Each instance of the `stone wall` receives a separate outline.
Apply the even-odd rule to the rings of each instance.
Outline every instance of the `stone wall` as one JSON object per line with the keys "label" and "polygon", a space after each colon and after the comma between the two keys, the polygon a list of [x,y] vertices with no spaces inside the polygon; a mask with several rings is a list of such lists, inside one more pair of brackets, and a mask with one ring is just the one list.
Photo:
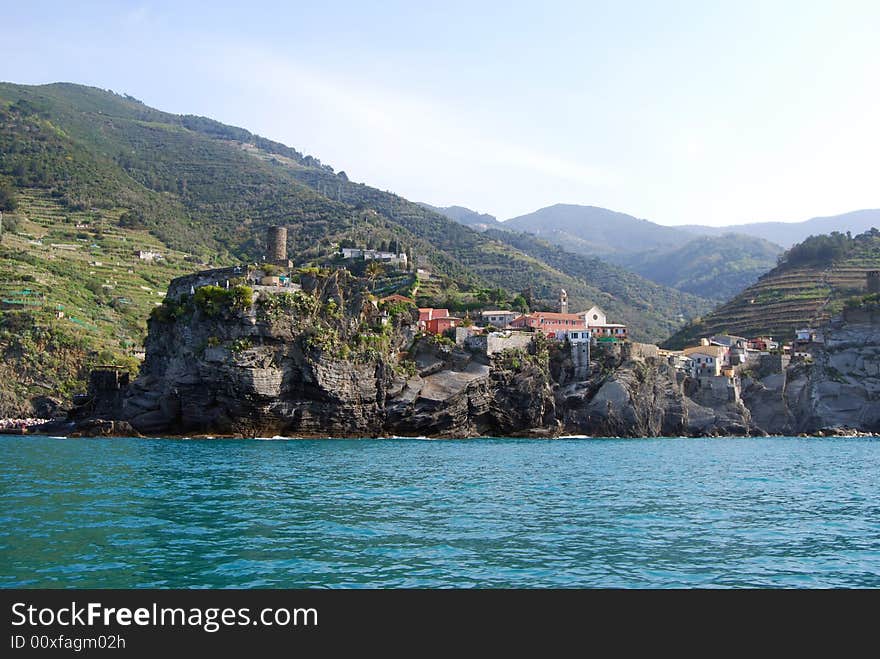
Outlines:
{"label": "stone wall", "polygon": [[659,347],[654,344],[648,344],[633,342],[621,343],[621,359],[628,360],[632,359],[637,360],[644,360],[650,358],[659,358]]}
{"label": "stone wall", "polygon": [[485,334],[468,337],[463,342],[468,349],[490,356],[510,348],[519,348],[526,349],[531,343],[535,335],[529,332],[493,332]]}
{"label": "stone wall", "polygon": [[203,286],[212,285],[225,286],[225,281],[240,278],[248,278],[252,268],[244,265],[208,270],[176,278],[171,281],[166,295],[167,299],[177,299],[184,295],[190,294],[191,289],[196,289]]}

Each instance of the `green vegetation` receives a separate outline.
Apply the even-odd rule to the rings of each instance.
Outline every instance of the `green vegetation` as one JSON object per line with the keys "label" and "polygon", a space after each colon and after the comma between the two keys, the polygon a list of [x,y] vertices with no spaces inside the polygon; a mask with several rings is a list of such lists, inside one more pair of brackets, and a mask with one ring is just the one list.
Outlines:
{"label": "green vegetation", "polygon": [[[168,248],[186,249],[204,260],[219,263],[257,258],[263,251],[265,227],[271,224],[296,225],[289,242],[293,253],[307,260],[329,252],[334,241],[404,250],[431,269],[438,279],[439,291],[427,286],[419,294],[433,303],[443,304],[447,295],[464,308],[477,308],[472,293],[477,288],[500,289],[520,307],[553,307],[560,287],[568,290],[573,309],[599,303],[616,313],[631,304],[626,291],[607,291],[567,270],[564,263],[551,267],[506,242],[474,231],[428,209],[397,196],[349,181],[315,158],[243,130],[200,117],[174,115],[154,110],[131,98],[92,88],[63,84],[32,87],[0,83],[0,109],[4,106],[0,134],[0,175],[12,176],[17,188],[38,188],[49,193],[60,209],[118,208],[116,227],[147,230]],[[626,318],[635,338],[659,339],[680,323],[679,309],[667,313],[666,293],[637,284],[645,292],[646,302],[632,301],[639,311]],[[369,274],[379,284],[378,266],[371,265]],[[641,319],[647,306],[653,308],[645,325]]]}
{"label": "green vegetation", "polygon": [[733,334],[745,336],[770,335],[783,340],[793,338],[795,330],[801,327],[820,325],[842,310],[850,298],[857,297],[852,304],[860,305],[864,295],[867,271],[880,269],[880,231],[874,229],[853,237],[838,233],[827,236],[810,237],[804,243],[792,247],[781,260],[779,265],[741,293],[709,314],[680,330],[666,342],[666,347],[675,348],[692,345],[701,337],[717,333],[724,329]]}
{"label": "green vegetation", "polygon": [[867,295],[848,298],[844,303],[844,307],[849,310],[859,310],[869,312],[875,312],[880,311],[880,294],[876,293]]}
{"label": "green vegetation", "polygon": [[698,237],[670,250],[661,250],[622,256],[616,259],[623,266],[655,282],[717,302],[725,301],[736,295],[774,267],[781,252],[781,247],[763,240],[738,234],[729,234],[716,237]]}
{"label": "green vegetation", "polygon": [[18,204],[17,195],[14,188],[8,181],[0,180],[0,211],[6,211],[8,212],[16,210]]}
{"label": "green vegetation", "polygon": [[844,258],[856,248],[856,241],[849,233],[845,234],[835,231],[828,235],[811,236],[802,242],[792,247],[780,257],[779,262],[788,264],[792,266],[816,263],[825,264]]}
{"label": "green vegetation", "polygon": [[253,290],[246,286],[237,286],[227,289],[217,286],[203,286],[196,290],[193,300],[196,307],[209,318],[215,318],[221,315],[227,315],[234,312],[240,312],[250,308],[253,303]]}

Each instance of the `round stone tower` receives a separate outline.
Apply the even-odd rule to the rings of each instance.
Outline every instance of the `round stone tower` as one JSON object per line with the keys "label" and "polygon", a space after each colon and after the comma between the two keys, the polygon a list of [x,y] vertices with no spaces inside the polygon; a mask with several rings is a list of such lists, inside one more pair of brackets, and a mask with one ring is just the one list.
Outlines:
{"label": "round stone tower", "polygon": [[874,270],[866,272],[867,290],[870,295],[871,294],[880,293],[880,270]]}
{"label": "round stone tower", "polygon": [[273,226],[268,229],[267,238],[267,242],[266,261],[278,264],[287,264],[287,227],[279,226]]}

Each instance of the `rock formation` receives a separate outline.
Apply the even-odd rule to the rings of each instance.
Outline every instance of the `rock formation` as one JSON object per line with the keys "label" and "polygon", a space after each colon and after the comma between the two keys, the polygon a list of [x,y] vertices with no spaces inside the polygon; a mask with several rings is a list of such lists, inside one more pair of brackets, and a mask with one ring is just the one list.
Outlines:
{"label": "rock formation", "polygon": [[490,354],[458,345],[446,338],[418,334],[416,309],[403,303],[380,309],[361,281],[340,272],[303,275],[301,291],[208,287],[167,301],[150,319],[147,358],[140,376],[119,396],[80,413],[82,432],[117,433],[130,430],[145,434],[224,434],[242,436],[365,437],[378,436],[553,436],[563,434],[602,436],[711,436],[880,430],[880,324],[869,318],[828,327],[825,349],[817,351],[813,362],[760,370],[742,378],[742,397],[739,388],[702,386],[673,368],[651,350],[597,351],[588,378],[576,378],[568,345],[547,341],[538,333],[531,344]]}

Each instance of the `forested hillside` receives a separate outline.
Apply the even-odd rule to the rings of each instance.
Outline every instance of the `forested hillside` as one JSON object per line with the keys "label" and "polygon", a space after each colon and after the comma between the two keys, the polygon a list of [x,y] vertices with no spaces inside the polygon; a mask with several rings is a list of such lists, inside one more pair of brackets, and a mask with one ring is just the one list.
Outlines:
{"label": "forested hillside", "polygon": [[622,255],[613,260],[630,270],[660,284],[718,302],[726,301],[754,283],[759,277],[775,267],[782,248],[759,238],[754,238],[740,234],[725,234],[718,237],[701,237],[693,239],[674,249]]}

